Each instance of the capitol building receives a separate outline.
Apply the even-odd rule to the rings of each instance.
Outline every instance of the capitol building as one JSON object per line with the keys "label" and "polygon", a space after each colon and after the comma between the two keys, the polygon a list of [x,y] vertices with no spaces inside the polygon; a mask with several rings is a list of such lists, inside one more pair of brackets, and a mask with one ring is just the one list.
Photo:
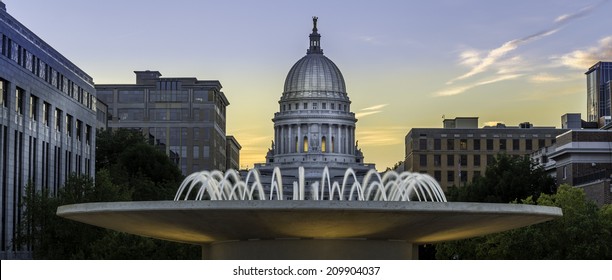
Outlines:
{"label": "capitol building", "polygon": [[296,62],[287,74],[282,95],[279,101],[279,112],[274,113],[274,140],[266,156],[266,162],[255,165],[263,177],[271,176],[275,166],[282,170],[284,188],[289,191],[292,183],[297,180],[299,166],[304,167],[306,184],[321,180],[323,170],[327,165],[331,180],[342,182],[346,169],[351,168],[359,178],[375,167],[374,164],[365,164],[363,154],[359,148],[355,135],[357,118],[350,108],[351,102],[347,93],[345,81],[339,68],[328,58],[323,53],[320,42],[321,37],[317,28],[317,17],[313,17],[313,29],[309,36],[310,44],[306,55]]}

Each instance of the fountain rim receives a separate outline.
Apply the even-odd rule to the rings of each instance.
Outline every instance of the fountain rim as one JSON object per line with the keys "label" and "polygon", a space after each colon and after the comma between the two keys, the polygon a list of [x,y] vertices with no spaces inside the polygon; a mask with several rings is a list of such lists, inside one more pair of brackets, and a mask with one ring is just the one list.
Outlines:
{"label": "fountain rim", "polygon": [[559,207],[524,204],[510,204],[463,202],[380,201],[318,200],[255,200],[251,201],[229,200],[204,200],[198,201],[190,200],[168,201],[137,201],[115,202],[98,202],[64,205],[57,208],[56,214],[63,217],[79,213],[112,211],[116,212],[149,211],[161,212],[166,211],[231,210],[239,211],[244,210],[273,211],[283,210],[288,211],[345,211],[368,212],[405,212],[422,213],[426,212],[449,213],[499,213],[518,213],[532,215],[564,216]]}

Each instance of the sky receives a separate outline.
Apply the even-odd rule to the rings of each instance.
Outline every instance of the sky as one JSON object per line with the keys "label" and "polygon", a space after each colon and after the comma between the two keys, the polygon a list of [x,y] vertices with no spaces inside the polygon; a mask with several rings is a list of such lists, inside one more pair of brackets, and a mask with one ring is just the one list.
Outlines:
{"label": "sky", "polygon": [[196,77],[201,80],[219,80],[230,103],[227,112],[227,134],[234,135],[242,146],[240,162],[242,167],[252,167],[254,163],[262,162],[273,138],[273,114],[277,111],[286,75],[293,64],[306,54],[312,25],[312,16],[317,16],[323,51],[342,71],[353,110],[358,118],[356,136],[367,163],[375,163],[379,172],[405,158],[404,139],[411,128],[442,127],[443,118],[477,116],[481,127],[499,122],[514,126],[522,122],[530,122],[537,126],[560,126],[560,116],[567,113],[586,113],[586,81],[584,72],[597,61],[612,61],[612,1],[538,0],[489,1],[483,0],[379,1],[298,1],[262,0],[256,1],[146,0],[3,0],[10,14],[87,73],[99,84],[135,83],[134,70],[158,70],[166,77]]}

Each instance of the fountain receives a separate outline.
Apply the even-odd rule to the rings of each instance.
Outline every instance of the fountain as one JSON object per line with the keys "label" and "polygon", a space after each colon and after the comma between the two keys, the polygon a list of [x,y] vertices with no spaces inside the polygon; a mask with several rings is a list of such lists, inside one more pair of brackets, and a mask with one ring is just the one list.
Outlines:
{"label": "fountain", "polygon": [[368,172],[361,182],[350,168],[346,170],[342,182],[331,182],[327,168],[322,171],[321,181],[310,184],[308,191],[304,182],[304,169],[300,168],[299,180],[293,183],[293,199],[284,199],[281,170],[276,168],[269,184],[262,184],[257,170],[251,170],[243,181],[236,170],[197,172],[187,177],[180,186],[173,201],[113,202],[77,204],[58,207],[57,214],[65,218],[132,234],[179,242],[202,245],[202,259],[416,259],[418,244],[439,242],[466,238],[503,231],[550,220],[562,215],[560,208],[529,205],[448,202],[436,180],[425,174],[387,172],[382,177],[374,171]]}

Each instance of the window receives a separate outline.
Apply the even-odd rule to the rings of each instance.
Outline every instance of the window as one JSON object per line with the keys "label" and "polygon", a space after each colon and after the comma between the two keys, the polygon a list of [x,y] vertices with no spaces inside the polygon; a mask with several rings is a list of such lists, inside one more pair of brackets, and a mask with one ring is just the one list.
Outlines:
{"label": "window", "polygon": [[486,142],[487,149],[488,151],[492,151],[493,149],[493,139],[487,139]]}
{"label": "window", "polygon": [[45,126],[49,126],[50,112],[50,104],[46,102],[43,102],[43,123]]}
{"label": "window", "polygon": [[313,104],[312,102],[312,108],[313,110],[317,110],[318,108],[318,103],[314,102]]}
{"label": "window", "polygon": [[299,108],[299,104],[297,103],[295,103],[295,110],[298,110]]}
{"label": "window", "polygon": [[434,139],[434,150],[441,150],[441,139]]}
{"label": "window", "polygon": [[307,106],[308,108],[308,103],[304,102],[306,103],[303,103],[303,109],[308,109]]}
{"label": "window", "polygon": [[55,125],[55,127],[56,131],[60,132],[61,131],[62,115],[62,111],[58,109],[56,109],[54,113]]}
{"label": "window", "polygon": [[567,165],[565,166],[563,166],[563,179],[567,179]]}
{"label": "window", "polygon": [[327,152],[327,147],[326,138],[324,135],[321,140],[321,151],[323,152]]}
{"label": "window", "polygon": [[434,166],[437,167],[441,166],[441,155],[434,155]]}
{"label": "window", "polygon": [[454,182],[454,171],[447,171],[447,182]]}
{"label": "window", "polygon": [[30,102],[29,107],[30,115],[30,119],[34,121],[38,121],[38,99],[36,96],[30,95]]}
{"label": "window", "polygon": [[467,139],[460,139],[460,150],[467,150]]}
{"label": "window", "polygon": [[460,165],[463,166],[467,166],[467,155],[460,155]]}
{"label": "window", "polygon": [[322,108],[323,110],[328,109],[326,107],[326,103],[322,103]]}
{"label": "window", "polygon": [[65,117],[66,123],[65,128],[66,126],[66,132],[67,136],[71,137],[72,135],[72,123],[73,117],[71,115],[67,114],[66,119]]}
{"label": "window", "polygon": [[481,158],[480,155],[474,155],[473,158],[473,165],[476,166],[480,166],[481,162]]}
{"label": "window", "polygon": [[4,80],[0,79],[0,105],[5,108],[8,107],[8,99],[7,95],[8,91],[8,82],[7,82]]}
{"label": "window", "polygon": [[464,183],[467,182],[468,177],[467,172],[468,171],[460,171],[459,176],[460,177],[460,181]]}
{"label": "window", "polygon": [[520,140],[518,139],[513,139],[512,142],[512,147],[513,145],[512,149],[515,151],[518,151],[520,148]]}
{"label": "window", "polygon": [[454,164],[454,155],[447,155],[447,166],[453,166]]}
{"label": "window", "polygon": [[538,139],[538,148],[540,149],[545,147],[546,146],[545,144],[545,140],[543,139]]}
{"label": "window", "polygon": [[427,165],[427,155],[421,155],[419,156],[420,160],[420,166],[422,167],[426,167]]}
{"label": "window", "polygon": [[526,149],[527,151],[531,151],[533,148],[532,139],[526,139]]}
{"label": "window", "polygon": [[282,111],[286,111],[286,106],[287,105],[283,104],[282,109]]}
{"label": "window", "polygon": [[24,106],[23,108],[24,102],[23,98],[24,100],[25,91],[22,89],[17,87],[16,90],[16,97],[15,102],[16,100],[15,106],[16,104],[15,109],[16,113],[20,115],[23,115]]}
{"label": "window", "polygon": [[505,151],[507,149],[506,142],[507,142],[506,139],[499,139],[499,143],[500,147],[498,148],[502,151]]}
{"label": "window", "polygon": [[81,141],[82,135],[82,121],[78,120],[76,122],[76,137],[77,141]]}
{"label": "window", "polygon": [[144,103],[144,91],[132,90],[119,90],[118,93],[118,102],[121,103]]}
{"label": "window", "polygon": [[474,148],[472,149],[476,150],[480,150],[481,148],[480,139],[474,139],[473,142],[474,140],[473,144]]}
{"label": "window", "polygon": [[434,179],[439,182],[441,181],[441,171],[437,171],[439,170],[435,171],[434,172]]}
{"label": "window", "polygon": [[92,131],[92,127],[88,125],[86,125],[86,129],[85,134],[86,132],[85,136],[86,144],[89,145],[91,144]]}
{"label": "window", "polygon": [[427,139],[419,139],[419,149],[422,150],[427,150]]}
{"label": "window", "polygon": [[335,110],[335,103],[331,103],[331,110]]}
{"label": "window", "polygon": [[308,137],[306,136],[304,136],[303,143],[303,152],[308,152]]}
{"label": "window", "polygon": [[447,150],[454,150],[454,139],[447,139]]}

